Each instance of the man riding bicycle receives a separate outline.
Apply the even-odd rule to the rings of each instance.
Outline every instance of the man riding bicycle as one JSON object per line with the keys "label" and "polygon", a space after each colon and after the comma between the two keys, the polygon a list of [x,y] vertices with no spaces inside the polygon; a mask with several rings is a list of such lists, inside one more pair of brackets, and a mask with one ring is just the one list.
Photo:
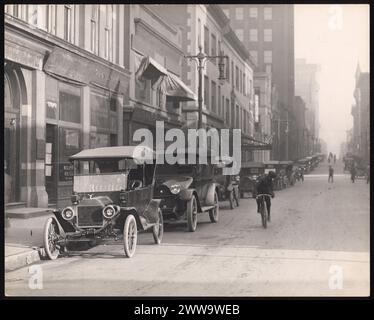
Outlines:
{"label": "man riding bicycle", "polygon": [[[276,175],[275,171],[271,171],[267,174],[260,178],[256,185],[256,190],[257,194],[267,194],[274,198],[273,185],[273,179],[275,179]],[[270,197],[264,197],[265,199],[266,204],[269,218],[270,220],[270,213],[271,201]],[[261,200],[260,198],[256,198],[257,204],[257,212],[261,214],[260,210]]]}

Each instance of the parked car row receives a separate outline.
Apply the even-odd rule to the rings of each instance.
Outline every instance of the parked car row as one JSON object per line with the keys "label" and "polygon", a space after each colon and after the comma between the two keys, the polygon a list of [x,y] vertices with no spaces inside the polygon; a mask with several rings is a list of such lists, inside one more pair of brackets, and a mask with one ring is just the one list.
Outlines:
{"label": "parked car row", "polygon": [[250,193],[254,199],[256,195],[255,185],[259,178],[270,171],[274,171],[277,175],[274,181],[274,190],[281,190],[295,184],[301,172],[303,174],[311,172],[323,159],[323,154],[316,154],[316,155],[295,161],[280,161],[274,160],[262,162],[246,162],[242,163],[240,174],[239,190],[241,198]]}
{"label": "parked car row", "polygon": [[[188,150],[178,154],[178,158],[175,164],[156,164],[156,152],[146,147],[118,146],[84,150],[70,157],[74,167],[72,204],[62,210],[54,210],[54,216],[47,220],[44,230],[44,249],[49,259],[56,259],[61,253],[66,252],[70,243],[95,241],[97,243],[113,240],[123,240],[125,256],[132,257],[136,249],[138,231],[151,230],[156,245],[162,242],[164,223],[185,222],[188,231],[193,232],[197,227],[198,215],[208,213],[212,224],[219,221],[219,201],[228,200],[232,209],[239,204],[239,176],[223,175],[223,168],[233,166],[233,161],[229,159],[221,160],[217,164],[208,156],[203,157],[194,151]],[[196,159],[196,164],[188,164],[191,157]]]}

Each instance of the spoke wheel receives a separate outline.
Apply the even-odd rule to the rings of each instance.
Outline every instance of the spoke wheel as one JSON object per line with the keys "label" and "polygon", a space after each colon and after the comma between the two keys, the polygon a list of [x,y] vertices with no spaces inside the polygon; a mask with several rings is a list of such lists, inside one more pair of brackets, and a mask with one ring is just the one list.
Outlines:
{"label": "spoke wheel", "polygon": [[196,231],[197,225],[197,216],[198,212],[197,203],[196,197],[193,195],[191,199],[187,202],[186,217],[187,215],[187,228],[189,232],[193,232]]}
{"label": "spoke wheel", "polygon": [[43,236],[44,244],[44,249],[47,256],[50,260],[54,260],[58,258],[61,249],[63,248],[57,242],[60,238],[60,232],[57,221],[54,217],[51,217],[47,219],[47,220],[44,227],[44,238]]}
{"label": "spoke wheel", "polygon": [[214,208],[209,211],[209,216],[212,223],[217,223],[219,219],[219,207],[218,196],[217,192],[215,192],[214,197]]}
{"label": "spoke wheel", "polygon": [[158,208],[158,214],[159,218],[158,222],[154,225],[152,230],[153,234],[153,237],[156,244],[160,244],[162,241],[164,231],[163,224],[163,217],[162,212],[160,208]]}
{"label": "spoke wheel", "polygon": [[265,229],[267,228],[267,211],[265,203],[262,203],[261,210],[261,212],[262,224]]}
{"label": "spoke wheel", "polygon": [[130,214],[126,218],[124,226],[123,234],[124,244],[124,250],[126,257],[131,258],[134,254],[136,250],[137,242],[137,226],[136,221],[134,216]]}

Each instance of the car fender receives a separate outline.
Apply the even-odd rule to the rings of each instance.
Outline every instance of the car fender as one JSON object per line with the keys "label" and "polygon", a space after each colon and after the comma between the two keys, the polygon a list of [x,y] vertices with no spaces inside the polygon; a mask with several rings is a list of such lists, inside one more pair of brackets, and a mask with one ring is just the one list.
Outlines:
{"label": "car fender", "polygon": [[179,195],[179,199],[183,201],[189,201],[192,197],[195,192],[195,190],[193,189],[184,189],[180,191]]}
{"label": "car fender", "polygon": [[217,187],[216,183],[212,183],[208,188],[206,195],[205,204],[208,205],[214,205],[214,195],[216,191]]}

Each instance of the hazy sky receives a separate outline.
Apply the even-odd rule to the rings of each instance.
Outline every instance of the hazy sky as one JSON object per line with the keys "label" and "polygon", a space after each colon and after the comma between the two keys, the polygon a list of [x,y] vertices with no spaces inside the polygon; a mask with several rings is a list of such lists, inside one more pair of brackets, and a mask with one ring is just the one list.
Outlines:
{"label": "hazy sky", "polygon": [[346,130],[352,127],[351,107],[354,102],[353,92],[355,85],[354,77],[358,61],[362,71],[369,71],[369,5],[295,5],[295,58],[306,58],[307,62],[319,64],[321,68],[318,78],[320,89],[319,96],[320,108],[320,137],[327,141],[328,151],[339,154],[340,143],[346,140]]}

